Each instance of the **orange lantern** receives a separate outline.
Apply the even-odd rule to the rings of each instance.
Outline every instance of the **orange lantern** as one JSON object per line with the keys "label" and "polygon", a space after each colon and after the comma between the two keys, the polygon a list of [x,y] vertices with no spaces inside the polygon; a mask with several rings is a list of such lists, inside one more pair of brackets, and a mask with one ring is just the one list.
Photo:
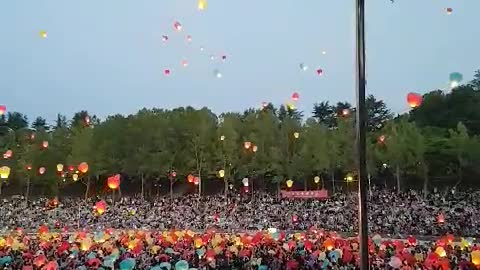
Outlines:
{"label": "orange lantern", "polygon": [[81,173],[85,173],[87,172],[89,167],[87,163],[85,162],[83,162],[78,165],[78,169]]}
{"label": "orange lantern", "polygon": [[479,266],[480,264],[480,250],[476,250],[471,252],[471,259],[473,264],[477,266]]}
{"label": "orange lantern", "polygon": [[107,183],[108,187],[111,189],[117,189],[119,187],[120,183],[120,176],[118,173],[117,175],[109,177],[108,176]]}
{"label": "orange lantern", "polygon": [[47,141],[43,141],[42,144],[43,149],[44,148],[48,148],[49,144],[49,142]]}
{"label": "orange lantern", "polygon": [[407,102],[411,108],[415,108],[421,105],[423,97],[422,99],[422,96],[420,94],[411,92],[412,93],[408,93],[407,98]]}
{"label": "orange lantern", "polygon": [[105,212],[106,208],[106,202],[103,200],[99,201],[95,204],[95,209],[98,214],[103,214]]}
{"label": "orange lantern", "polygon": [[292,100],[294,101],[298,101],[299,99],[299,94],[296,92],[295,91],[292,95]]}
{"label": "orange lantern", "polygon": [[189,183],[193,183],[194,181],[194,176],[190,174],[187,176],[187,180]]}
{"label": "orange lantern", "polygon": [[38,170],[39,174],[42,175],[46,172],[46,168],[44,167],[40,167]]}
{"label": "orange lantern", "polygon": [[244,142],[244,147],[245,149],[249,149],[251,147],[252,143],[248,141]]}
{"label": "orange lantern", "polygon": [[58,172],[64,171],[63,170],[63,166],[64,168],[63,164],[57,164],[57,166],[56,167]]}
{"label": "orange lantern", "polygon": [[6,106],[4,105],[0,105],[0,115],[3,115],[6,111]]}

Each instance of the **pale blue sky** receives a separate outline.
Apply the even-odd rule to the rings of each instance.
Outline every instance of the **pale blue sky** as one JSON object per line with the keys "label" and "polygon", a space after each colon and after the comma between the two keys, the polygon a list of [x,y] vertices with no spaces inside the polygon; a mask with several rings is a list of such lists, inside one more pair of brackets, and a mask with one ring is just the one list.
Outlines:
{"label": "pale blue sky", "polygon": [[[0,104],[5,104],[9,110],[24,112],[32,119],[40,114],[52,122],[58,112],[71,116],[76,111],[85,109],[102,117],[115,113],[130,114],[143,107],[209,106],[216,113],[230,110],[239,111],[249,107],[260,106],[262,101],[270,101],[277,105],[286,102],[295,89],[301,96],[299,108],[309,114],[313,103],[324,100],[354,102],[354,0],[209,0],[207,10],[199,13],[196,0],[0,0]],[[406,109],[405,96],[408,91],[424,92],[447,85],[449,72],[460,71],[468,81],[476,69],[480,69],[480,32],[478,22],[479,0],[398,0],[393,4],[388,0],[367,0],[367,33],[368,91],[385,101],[395,111]],[[209,60],[209,54],[228,55],[226,63]],[[172,26],[176,19],[183,24],[183,32],[175,33]],[[316,76],[314,70],[320,66],[325,72],[323,77]],[[48,30],[48,39],[42,39],[39,35],[40,30]],[[182,68],[180,64],[183,57],[189,61],[189,68]],[[303,61],[310,69],[303,73],[298,66]],[[214,69],[219,69],[224,77],[218,80],[214,75]],[[168,34],[171,40],[163,45],[161,34]],[[193,42],[189,45],[184,41],[187,34],[193,35]],[[166,67],[173,71],[168,79],[162,74]],[[448,7],[454,8],[453,14],[448,16],[444,10]]]}

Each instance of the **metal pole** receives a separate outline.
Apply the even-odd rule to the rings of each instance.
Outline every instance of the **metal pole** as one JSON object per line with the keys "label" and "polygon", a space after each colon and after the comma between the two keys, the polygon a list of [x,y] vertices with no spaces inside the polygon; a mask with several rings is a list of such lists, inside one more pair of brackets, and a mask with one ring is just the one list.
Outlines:
{"label": "metal pole", "polygon": [[356,99],[356,105],[357,109],[356,118],[356,145],[359,192],[359,226],[360,248],[360,270],[369,270],[368,251],[368,230],[367,207],[367,181],[366,158],[366,116],[365,93],[366,84],[365,73],[365,0],[356,0],[355,15],[356,13]]}

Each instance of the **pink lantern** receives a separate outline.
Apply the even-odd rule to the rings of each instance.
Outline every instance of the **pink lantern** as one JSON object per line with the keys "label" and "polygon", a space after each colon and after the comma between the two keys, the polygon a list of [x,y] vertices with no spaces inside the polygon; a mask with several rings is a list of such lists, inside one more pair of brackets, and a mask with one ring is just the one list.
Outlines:
{"label": "pink lantern", "polygon": [[6,111],[7,109],[5,105],[0,105],[0,115],[3,115]]}
{"label": "pink lantern", "polygon": [[12,157],[13,153],[13,151],[11,150],[7,150],[4,155],[7,159],[8,158]]}
{"label": "pink lantern", "polygon": [[173,25],[173,26],[176,31],[180,31],[182,30],[182,26],[180,22],[176,21],[175,21]]}
{"label": "pink lantern", "polygon": [[292,95],[292,100],[294,101],[298,101],[300,96],[299,95],[297,92],[294,92]]}
{"label": "pink lantern", "polygon": [[378,139],[379,143],[383,144],[385,141],[385,135],[381,135],[381,137],[380,135]]}
{"label": "pink lantern", "polygon": [[170,69],[165,69],[164,71],[164,75],[167,76],[169,76],[171,72]]}
{"label": "pink lantern", "polygon": [[323,70],[319,68],[319,69],[316,70],[317,75],[321,76],[322,74],[323,76]]}

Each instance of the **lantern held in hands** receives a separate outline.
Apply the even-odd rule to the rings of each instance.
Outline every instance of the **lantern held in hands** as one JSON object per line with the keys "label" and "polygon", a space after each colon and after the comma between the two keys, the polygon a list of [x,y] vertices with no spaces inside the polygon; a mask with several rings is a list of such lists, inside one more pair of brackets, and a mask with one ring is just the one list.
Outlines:
{"label": "lantern held in hands", "polygon": [[10,173],[10,168],[6,166],[2,166],[1,168],[0,166],[0,178],[3,179],[7,179],[9,177]]}
{"label": "lantern held in hands", "polygon": [[243,178],[242,182],[244,186],[244,187],[248,187],[249,185],[249,179],[247,178]]}
{"label": "lantern held in hands", "polygon": [[88,164],[85,162],[83,162],[78,165],[78,169],[81,173],[85,173],[88,172],[88,168],[89,168]]}
{"label": "lantern held in hands", "polygon": [[298,133],[300,132],[294,132],[293,135],[295,139],[298,139],[300,134]]}
{"label": "lantern held in hands", "polygon": [[245,149],[249,149],[251,147],[252,143],[248,141],[246,142],[244,142],[244,147]]}
{"label": "lantern held in hands", "polygon": [[64,165],[59,163],[59,165],[58,163],[56,167],[58,172],[62,172],[64,167]]}
{"label": "lantern held in hands", "polygon": [[187,181],[190,183],[193,183],[195,177],[191,174],[190,173],[187,177]]}
{"label": "lantern held in hands", "polygon": [[221,179],[222,178],[225,176],[225,170],[222,169],[218,171],[218,175]]}

